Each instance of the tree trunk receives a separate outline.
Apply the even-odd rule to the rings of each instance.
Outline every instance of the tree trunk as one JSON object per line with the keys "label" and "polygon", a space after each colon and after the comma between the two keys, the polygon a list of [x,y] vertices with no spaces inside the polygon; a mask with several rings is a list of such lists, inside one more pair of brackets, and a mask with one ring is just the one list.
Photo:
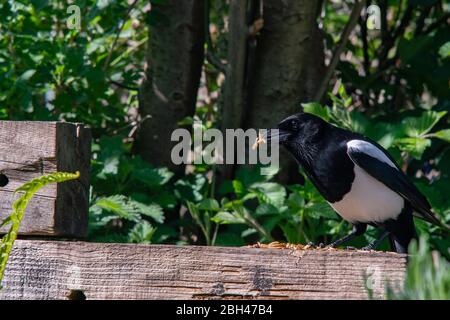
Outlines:
{"label": "tree trunk", "polygon": [[148,161],[157,166],[166,166],[178,173],[182,172],[184,166],[176,166],[172,163],[170,155],[172,147],[177,142],[171,142],[171,133],[178,127],[177,123],[187,116],[192,116],[195,110],[196,100],[204,54],[204,0],[169,0],[160,5],[153,3],[149,18],[149,33],[147,63],[148,61],[147,78],[140,89],[139,110],[142,122],[136,136],[135,151]]}
{"label": "tree trunk", "polygon": [[[227,129],[234,129],[243,127],[245,104],[245,75],[247,51],[247,35],[248,31],[247,22],[247,0],[231,0],[229,8],[229,24],[227,62],[225,86],[223,92],[223,104],[221,128],[224,135]],[[234,172],[235,165],[231,164],[223,164],[219,169],[219,183],[227,179],[231,179]],[[222,157],[226,158],[225,148]]]}
{"label": "tree trunk", "polygon": [[[308,0],[264,0],[264,27],[259,38],[255,58],[253,80],[249,87],[249,104],[246,115],[246,127],[253,128],[274,128],[278,122],[288,116],[301,111],[301,103],[311,100],[323,70],[323,49],[321,35],[316,23],[317,11],[317,2]],[[280,164],[283,169],[279,176],[280,181],[287,182],[297,170],[297,164],[286,154],[280,153]]]}

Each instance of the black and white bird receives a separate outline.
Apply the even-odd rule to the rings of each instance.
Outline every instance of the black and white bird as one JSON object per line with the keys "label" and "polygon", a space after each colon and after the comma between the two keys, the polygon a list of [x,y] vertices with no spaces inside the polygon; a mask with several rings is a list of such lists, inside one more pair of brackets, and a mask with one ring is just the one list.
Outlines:
{"label": "black and white bird", "polygon": [[[401,170],[386,150],[375,142],[359,134],[332,125],[318,117],[307,113],[300,113],[289,117],[279,123],[277,138],[280,144],[286,148],[304,169],[305,173],[319,192],[342,218],[353,224],[353,231],[343,238],[333,242],[330,246],[337,246],[365,232],[368,224],[384,230],[381,237],[362,249],[375,249],[388,235],[394,251],[406,254],[410,241],[417,236],[412,213],[431,223],[442,225],[431,210],[429,202]],[[273,131],[269,131],[267,141],[274,140],[275,135]]]}

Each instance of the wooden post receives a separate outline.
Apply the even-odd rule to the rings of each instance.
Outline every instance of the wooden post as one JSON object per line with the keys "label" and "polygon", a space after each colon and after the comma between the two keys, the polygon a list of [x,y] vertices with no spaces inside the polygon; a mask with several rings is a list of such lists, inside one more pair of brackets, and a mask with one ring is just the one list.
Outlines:
{"label": "wooden post", "polygon": [[0,299],[194,299],[367,299],[371,289],[374,298],[383,298],[387,284],[395,290],[402,286],[405,274],[406,255],[392,253],[360,251],[267,249],[131,244],[109,244],[78,242],[16,240],[0,291]]}
{"label": "wooden post", "polygon": [[[81,175],[80,179],[57,185],[53,184],[44,188],[31,200],[24,217],[20,230],[20,234],[27,235],[45,235],[67,237],[85,237],[87,233],[89,181],[91,131],[80,124],[57,122],[0,121],[0,170],[2,183],[0,187],[0,219],[3,220],[11,211],[11,206],[16,197],[13,192],[17,187],[30,180],[42,175],[59,171],[71,172],[80,171]],[[6,232],[7,228],[1,228],[0,232]]]}

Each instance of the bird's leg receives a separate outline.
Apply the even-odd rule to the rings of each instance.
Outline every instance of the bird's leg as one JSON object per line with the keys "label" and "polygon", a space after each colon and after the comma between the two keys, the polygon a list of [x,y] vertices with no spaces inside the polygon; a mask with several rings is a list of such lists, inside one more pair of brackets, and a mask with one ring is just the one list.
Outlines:
{"label": "bird's leg", "polygon": [[361,249],[363,250],[375,250],[383,241],[390,233],[389,231],[384,231],[379,238],[370,243],[366,246]]}
{"label": "bird's leg", "polygon": [[367,224],[358,223],[353,225],[353,229],[351,233],[333,242],[327,246],[333,248],[342,244],[349,241],[357,236],[361,235],[365,232],[367,228]]}

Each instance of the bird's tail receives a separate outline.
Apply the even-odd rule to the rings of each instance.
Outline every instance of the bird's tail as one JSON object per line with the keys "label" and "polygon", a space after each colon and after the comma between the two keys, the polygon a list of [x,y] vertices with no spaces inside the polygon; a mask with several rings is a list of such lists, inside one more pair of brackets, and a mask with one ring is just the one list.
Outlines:
{"label": "bird's tail", "polygon": [[404,254],[408,254],[408,249],[409,245],[413,239],[414,239],[418,240],[418,236],[415,228],[413,220],[411,220],[411,224],[409,228],[403,229],[401,231],[397,230],[396,232],[392,232],[389,234],[389,238],[391,247],[391,250],[395,251],[395,252]]}
{"label": "bird's tail", "polygon": [[396,251],[394,252],[406,254],[408,253],[408,246],[412,239],[400,238],[392,234],[390,234],[389,237],[390,244],[391,246],[391,250]]}

